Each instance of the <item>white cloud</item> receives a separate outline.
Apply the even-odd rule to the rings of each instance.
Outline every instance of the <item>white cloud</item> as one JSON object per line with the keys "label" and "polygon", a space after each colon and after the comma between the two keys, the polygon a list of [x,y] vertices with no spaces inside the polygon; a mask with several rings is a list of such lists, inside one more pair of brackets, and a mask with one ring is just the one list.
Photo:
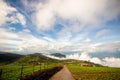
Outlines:
{"label": "white cloud", "polygon": [[8,17],[6,17],[8,13],[11,13],[12,11],[16,11],[16,9],[8,6],[3,0],[1,0],[0,3],[0,18],[1,16],[0,21],[0,25],[4,24],[7,20],[8,22]]}
{"label": "white cloud", "polygon": [[87,38],[86,40],[85,38],[85,42],[89,42],[87,43],[91,42],[91,39]]}
{"label": "white cloud", "polygon": [[109,53],[113,52],[113,53],[120,49],[120,41],[115,41],[113,42],[104,43],[98,44],[98,43],[93,45],[95,53],[96,52],[109,52]]}
{"label": "white cloud", "polygon": [[110,30],[106,29],[104,29],[102,30],[97,32],[96,37],[96,38],[103,37],[110,33]]}
{"label": "white cloud", "polygon": [[[16,8],[12,7],[9,5],[3,0],[1,0],[0,3],[0,26],[6,24],[6,22],[17,23],[21,23],[24,27],[26,23],[26,22],[25,18],[22,14],[18,12]],[[10,15],[12,16],[7,16]]]}
{"label": "white cloud", "polygon": [[89,54],[85,52],[84,52],[80,54],[78,53],[76,53],[69,55],[66,56],[66,59],[70,59],[83,60],[92,62],[106,66],[113,67],[120,67],[120,63],[119,65],[120,61],[120,58],[110,57],[106,57],[102,59],[101,59],[97,57],[91,57],[90,54]]}
{"label": "white cloud", "polygon": [[76,51],[80,51],[83,53],[81,54],[77,54],[79,53],[75,54],[67,55],[67,57],[65,58],[70,59],[87,60],[88,62],[88,60],[92,62],[101,64],[107,66],[116,67],[120,67],[120,65],[118,63],[120,62],[120,58],[108,57],[101,59],[97,57],[91,57],[89,52],[98,52],[102,51],[105,52],[103,51],[110,52],[117,52],[115,51],[120,50],[120,42],[118,41],[107,43],[91,44],[81,44],[83,43],[76,45],[72,44],[69,42],[59,42],[59,43],[56,41],[48,37],[44,37],[41,39],[37,38],[31,34],[30,33],[26,33],[24,30],[20,32],[16,33],[10,32],[9,30],[2,28],[0,28],[1,35],[0,38],[0,49],[1,51],[18,52],[25,52],[29,53],[51,51],[53,50],[54,51],[66,52],[73,51],[73,52]]}
{"label": "white cloud", "polygon": [[[72,23],[72,22],[76,22],[81,25],[83,25],[82,29],[83,27],[87,27],[84,25],[88,24],[93,26],[98,25],[107,21],[115,18],[119,15],[120,11],[119,6],[120,8],[120,4],[119,0],[110,0],[112,1],[106,0],[89,0],[91,1],[85,0],[54,0],[56,1],[50,0],[46,0],[44,1],[34,2],[33,4],[30,2],[30,9],[32,5],[32,9],[34,9],[33,16],[36,18],[32,19],[35,21],[33,21],[36,25],[39,30],[49,30],[53,29],[54,26],[53,26],[56,22],[57,17],[58,17],[64,20],[69,21]],[[78,31],[81,27],[80,26],[72,29],[74,29],[74,30]],[[24,2],[23,0],[23,4],[25,5],[29,3],[29,2]],[[97,4],[98,3],[100,4]]]}
{"label": "white cloud", "polygon": [[107,66],[116,67],[120,67],[120,63],[119,65],[120,61],[120,58],[116,58],[112,57],[108,58],[110,57],[107,57],[103,59],[104,61],[104,63],[103,64]]}
{"label": "white cloud", "polygon": [[47,54],[42,54],[44,55],[51,58],[61,60],[66,59],[63,57],[61,58],[57,57]]}
{"label": "white cloud", "polygon": [[26,21],[25,16],[21,15],[23,14],[17,13],[16,17],[18,18],[20,23],[24,26],[26,23]]}
{"label": "white cloud", "polygon": [[104,65],[105,67],[105,64],[102,64],[103,61],[97,57],[94,57],[90,59],[91,62]]}
{"label": "white cloud", "polygon": [[[16,52],[30,52],[31,53],[36,51],[37,52],[44,50],[42,51],[44,51],[48,49],[49,48],[48,43],[48,42],[42,39],[37,38],[32,35],[33,34],[27,33],[24,31],[23,31],[16,33],[10,32],[7,30],[3,28],[0,28],[1,35],[0,38],[0,44],[1,44],[0,48],[4,49],[1,51],[8,51],[9,49],[7,48],[11,48],[10,49],[10,51],[14,50],[12,51],[16,50]],[[12,46],[16,46],[15,47],[11,49]],[[6,45],[6,44],[10,44],[11,45]],[[19,48],[21,50],[18,50]],[[17,47],[18,49],[16,49]]]}
{"label": "white cloud", "polygon": [[[70,43],[68,42],[64,42],[64,41],[57,43],[59,42],[51,38],[47,37],[38,38],[31,34],[28,29],[24,29],[24,30],[17,33],[12,32],[4,28],[0,28],[1,35],[0,38],[0,42],[1,46],[0,48],[3,48],[8,47],[6,48],[7,50],[9,46],[10,49],[12,45],[13,45],[17,46],[15,47],[20,49],[19,52],[30,52],[30,53],[34,52],[32,53],[37,52],[41,52],[50,50],[50,51],[54,50],[52,51],[60,51],[60,47],[61,49],[62,47],[70,45]],[[6,44],[11,44],[9,45],[3,46]],[[14,49],[12,50],[16,50],[16,52],[19,50]],[[3,49],[3,50],[7,51],[4,49]]]}
{"label": "white cloud", "polygon": [[17,30],[15,29],[17,28],[12,27],[7,28],[11,31]]}
{"label": "white cloud", "polygon": [[38,28],[38,29],[43,30],[51,30],[51,29],[54,24],[55,19],[53,15],[54,15],[51,11],[51,9],[49,12],[49,9],[42,9],[44,10],[39,10],[35,15],[35,23]]}
{"label": "white cloud", "polygon": [[42,38],[52,43],[53,43],[57,42],[53,39],[48,37],[44,37]]}
{"label": "white cloud", "polygon": [[11,38],[17,38],[19,37],[15,34],[11,32],[10,32],[7,30],[3,28],[0,28],[0,33],[1,31],[0,37],[1,39],[6,38],[8,39],[9,38],[13,39]]}
{"label": "white cloud", "polygon": [[85,52],[83,52],[82,54],[81,52],[81,56],[79,53],[76,53],[69,55],[66,56],[67,59],[71,59],[82,60],[86,60],[87,61],[91,59],[91,57]]}
{"label": "white cloud", "polygon": [[[99,51],[106,50],[106,51],[110,49],[112,50],[112,46],[111,48],[107,46],[106,48],[105,48],[103,43],[101,44],[104,48],[100,47],[95,44],[92,44],[93,39],[88,37],[89,33],[89,29],[93,29],[100,25],[100,24],[113,19],[117,17],[120,13],[120,8],[119,10],[120,4],[119,6],[120,2],[117,0],[111,0],[113,1],[105,0],[89,0],[91,1],[85,0],[54,0],[56,1],[51,0],[47,0],[33,1],[35,2],[29,1],[25,1],[23,0],[24,7],[28,10],[26,11],[31,11],[32,15],[31,13],[33,23],[36,25],[38,32],[39,32],[46,35],[47,36],[43,37],[44,40],[49,42],[49,49],[59,51],[79,51],[94,52]],[[103,29],[97,33],[95,37],[98,38],[98,37],[102,37],[110,32],[108,29]],[[60,31],[56,32],[54,32],[54,24],[55,24],[57,23],[61,24],[62,28]],[[53,31],[53,35],[54,33],[57,38],[57,39],[52,38],[51,35],[53,36],[52,34],[48,34],[43,31],[49,30]],[[83,44],[82,42],[87,42]],[[114,42],[113,44],[115,45]],[[60,27],[59,25],[58,27]],[[109,14],[110,13],[112,14]],[[91,35],[90,36],[91,38]]]}
{"label": "white cloud", "polygon": [[[9,44],[14,45],[18,45],[22,42],[16,40],[8,39],[0,39],[0,43],[1,45],[3,44]],[[8,46],[9,46],[10,45],[8,45]]]}
{"label": "white cloud", "polygon": [[23,29],[23,32],[29,33],[32,32],[28,29]]}

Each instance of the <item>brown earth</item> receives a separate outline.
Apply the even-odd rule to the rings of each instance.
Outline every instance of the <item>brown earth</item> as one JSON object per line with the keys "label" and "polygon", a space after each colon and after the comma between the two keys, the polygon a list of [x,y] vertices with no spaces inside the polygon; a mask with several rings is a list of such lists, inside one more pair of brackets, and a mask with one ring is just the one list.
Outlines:
{"label": "brown earth", "polygon": [[62,67],[53,67],[55,68],[45,70],[43,71],[38,71],[33,73],[33,74],[25,76],[19,79],[22,80],[48,80],[56,73],[62,69]]}
{"label": "brown earth", "polygon": [[49,79],[50,80],[75,80],[72,75],[71,73],[65,65],[63,68],[63,69],[58,72]]}

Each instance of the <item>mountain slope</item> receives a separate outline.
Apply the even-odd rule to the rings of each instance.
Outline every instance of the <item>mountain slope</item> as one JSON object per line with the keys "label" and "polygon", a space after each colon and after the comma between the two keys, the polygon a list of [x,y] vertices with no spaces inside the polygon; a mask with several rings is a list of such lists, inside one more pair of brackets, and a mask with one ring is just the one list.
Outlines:
{"label": "mountain slope", "polygon": [[[47,57],[41,53],[37,53],[25,55],[16,54],[4,52],[1,52],[0,55],[0,64],[12,64],[10,63],[19,64],[33,64],[33,63],[37,64],[42,63],[47,63],[45,62],[49,63],[60,62],[58,63],[65,64],[65,63],[68,64],[83,65],[91,65],[100,66],[102,65],[92,63],[87,61],[76,60],[70,59],[64,60],[60,60],[54,59]],[[57,54],[58,57],[60,55],[60,57],[64,57],[62,56],[61,55],[61,54],[56,53],[55,56]]]}
{"label": "mountain slope", "polygon": [[23,55],[16,54],[12,53],[4,52],[0,52],[0,63],[11,63],[23,57]]}
{"label": "mountain slope", "polygon": [[61,57],[65,58],[66,56],[60,53],[52,53],[54,54],[49,54],[56,57],[63,58]]}
{"label": "mountain slope", "polygon": [[40,53],[36,53],[32,54],[24,55],[17,54],[5,52],[0,52],[0,63],[3,64],[8,64],[12,63],[17,64],[22,64],[23,63],[28,64],[34,62],[38,62],[36,63],[43,62],[57,62],[58,60],[50,58],[45,56]]}
{"label": "mountain slope", "polygon": [[23,57],[16,61],[14,62],[17,63],[27,63],[25,64],[33,63],[33,62],[37,64],[43,62],[54,62],[58,61],[58,60],[50,58],[45,56],[40,53],[33,53],[35,54],[30,54]]}

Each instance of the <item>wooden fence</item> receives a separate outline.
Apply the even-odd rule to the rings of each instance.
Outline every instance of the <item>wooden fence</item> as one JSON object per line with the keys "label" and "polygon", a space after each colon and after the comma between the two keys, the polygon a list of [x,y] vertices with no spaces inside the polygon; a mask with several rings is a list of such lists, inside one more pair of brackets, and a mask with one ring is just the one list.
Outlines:
{"label": "wooden fence", "polygon": [[[15,65],[12,65],[10,66],[11,67],[11,69],[9,69],[7,70],[7,68],[6,69],[0,69],[0,80],[20,80],[22,77],[35,73],[34,72],[36,72],[36,71],[42,71],[49,68],[52,68],[53,67],[52,65],[49,65],[44,63],[42,63],[38,65],[29,65],[29,66],[26,66],[26,65],[21,65],[21,66],[18,66],[19,68],[16,68],[14,67]],[[13,67],[13,68],[12,68]]]}

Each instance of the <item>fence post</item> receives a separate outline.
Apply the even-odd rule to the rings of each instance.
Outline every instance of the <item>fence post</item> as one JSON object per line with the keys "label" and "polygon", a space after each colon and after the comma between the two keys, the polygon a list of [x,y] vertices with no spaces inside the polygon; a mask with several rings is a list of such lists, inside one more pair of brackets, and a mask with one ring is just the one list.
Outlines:
{"label": "fence post", "polygon": [[40,72],[41,70],[41,62],[40,64]]}
{"label": "fence post", "polygon": [[21,70],[20,79],[22,79],[23,75],[23,66],[22,64]]}
{"label": "fence post", "polygon": [[46,69],[48,69],[48,63],[46,63]]}
{"label": "fence post", "polygon": [[45,69],[45,63],[43,65],[44,67],[44,71]]}
{"label": "fence post", "polygon": [[2,80],[2,69],[0,69],[0,80]]}
{"label": "fence post", "polygon": [[34,72],[34,63],[33,65],[33,74]]}

